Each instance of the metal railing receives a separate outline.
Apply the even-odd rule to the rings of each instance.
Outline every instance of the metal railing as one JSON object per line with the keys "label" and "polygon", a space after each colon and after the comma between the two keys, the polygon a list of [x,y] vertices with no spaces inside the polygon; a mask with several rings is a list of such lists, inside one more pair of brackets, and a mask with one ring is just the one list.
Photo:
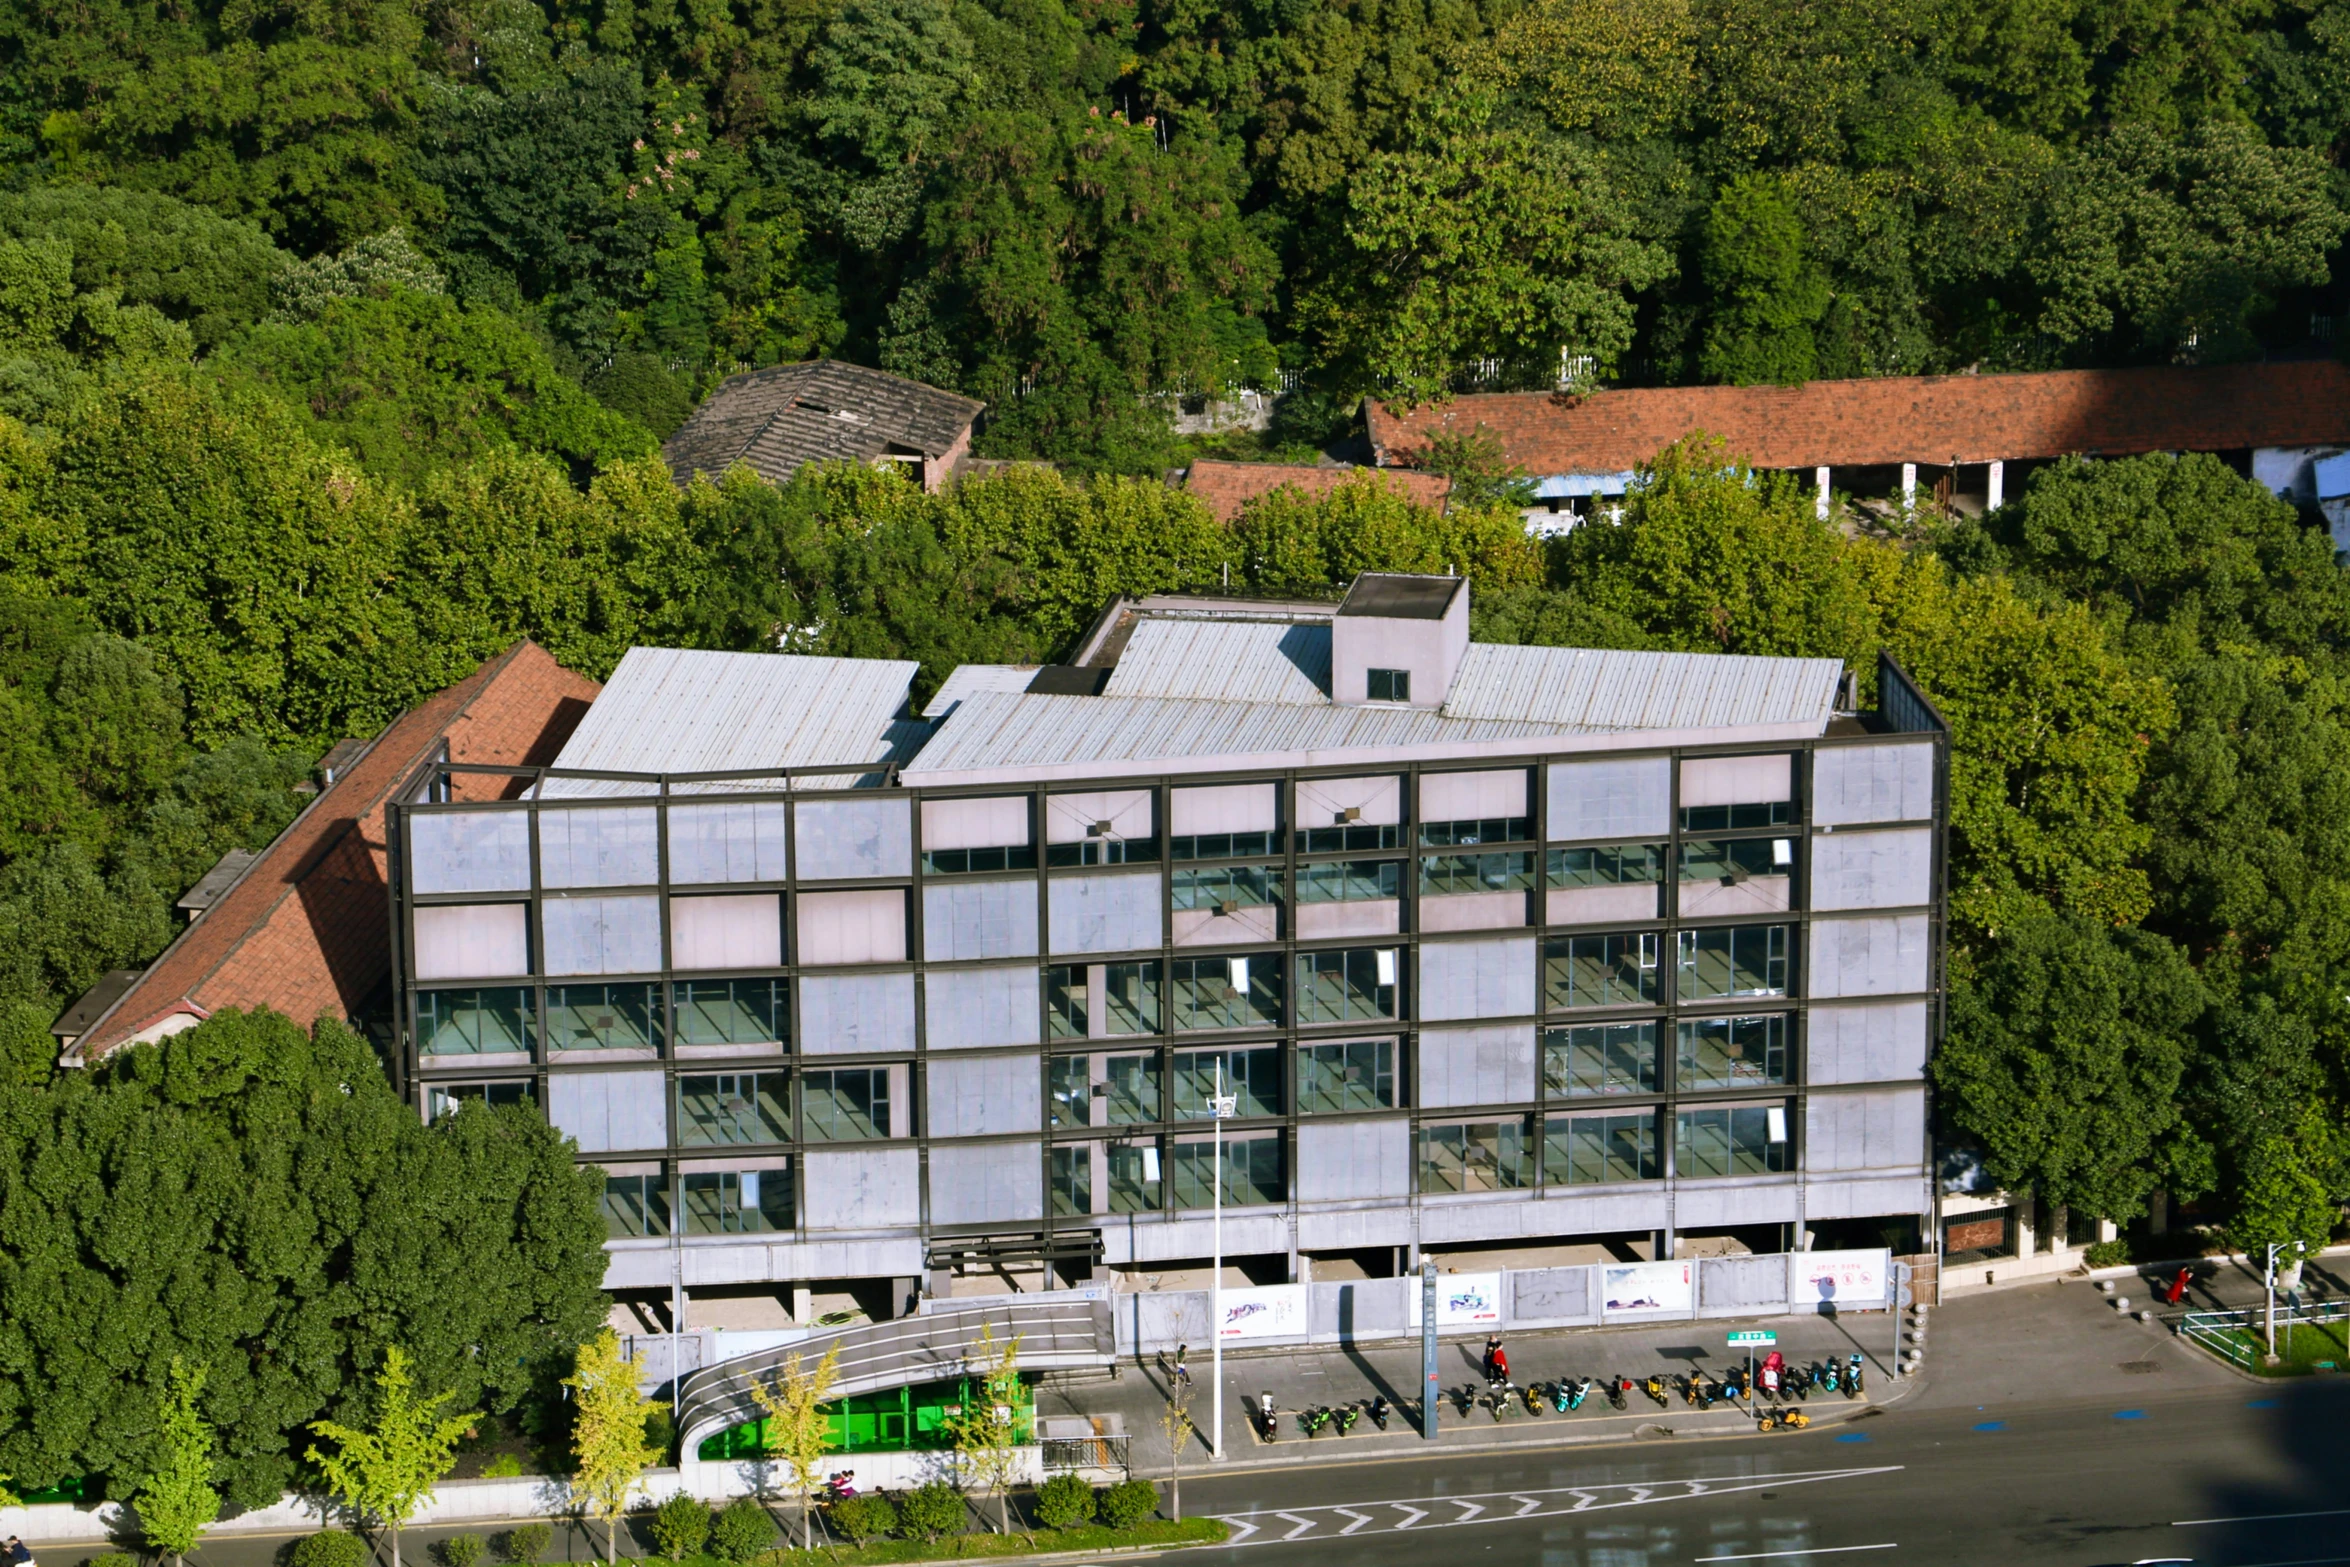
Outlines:
{"label": "metal railing", "polygon": [[[2262,1307],[2186,1311],[2175,1320],[2175,1332],[2247,1371],[2256,1368],[2263,1350],[2257,1347],[2263,1336],[2267,1319]],[[2294,1326],[2332,1323],[2350,1319],[2350,1302],[2331,1301],[2294,1308],[2280,1307],[2275,1313],[2275,1324],[2281,1335]]]}
{"label": "metal railing", "polygon": [[1123,1434],[1098,1434],[1079,1437],[1049,1437],[1040,1439],[1042,1466],[1046,1473],[1108,1471],[1131,1477],[1130,1436]]}

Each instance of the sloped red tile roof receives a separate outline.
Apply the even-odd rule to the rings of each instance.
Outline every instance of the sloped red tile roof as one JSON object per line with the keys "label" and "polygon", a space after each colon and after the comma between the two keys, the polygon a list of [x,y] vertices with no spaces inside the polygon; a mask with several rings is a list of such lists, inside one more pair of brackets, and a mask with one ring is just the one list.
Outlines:
{"label": "sloped red tile roof", "polygon": [[[216,903],[182,933],[68,1053],[68,1060],[91,1060],[178,1014],[201,1018],[223,1008],[268,1006],[306,1025],[322,1015],[355,1013],[390,969],[385,808],[402,783],[446,744],[452,761],[527,767],[551,762],[601,686],[564,668],[536,644],[524,640],[396,721],[275,840]],[[500,779],[463,779],[458,794],[498,795]]]}
{"label": "sloped red tile roof", "polygon": [[[1369,471],[1362,468],[1201,460],[1193,462],[1185,481],[1185,490],[1202,498],[1221,523],[1235,522],[1248,500],[1287,486],[1311,497],[1327,494],[1357,474]],[[1404,470],[1383,472],[1382,481],[1396,486],[1410,501],[1441,510],[1450,491],[1450,478]]]}
{"label": "sloped red tile roof", "polygon": [[1905,463],[1937,464],[2054,457],[2350,444],[2350,367],[2330,360],[2286,363],[1823,381],[1798,386],[1632,388],[1603,391],[1578,400],[1547,393],[1478,394],[1402,411],[1368,400],[1368,430],[1379,463],[1407,465],[1432,432],[1488,428],[1501,438],[1509,458],[1531,475],[1608,474],[1635,470],[1686,434],[1706,431],[1756,468],[1784,469]]}

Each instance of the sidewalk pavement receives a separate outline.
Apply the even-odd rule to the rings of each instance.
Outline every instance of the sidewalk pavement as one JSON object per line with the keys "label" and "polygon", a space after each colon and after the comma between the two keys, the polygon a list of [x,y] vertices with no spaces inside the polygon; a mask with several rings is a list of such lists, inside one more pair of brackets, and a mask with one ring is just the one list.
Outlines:
{"label": "sidewalk pavement", "polygon": [[[1499,1421],[1482,1405],[1463,1415],[1454,1396],[1467,1384],[1482,1392],[1482,1332],[1440,1342],[1440,1443],[1446,1446],[1567,1445],[1686,1435],[1731,1435],[1750,1430],[1754,1419],[1742,1403],[1693,1408],[1679,1395],[1679,1378],[1697,1368],[1717,1382],[1732,1366],[1746,1367],[1747,1351],[1726,1345],[1728,1332],[1759,1327],[1778,1334],[1777,1349],[1795,1366],[1863,1355],[1866,1393],[1856,1398],[1818,1392],[1795,1404],[1818,1423],[1852,1418],[1900,1399],[1913,1385],[1893,1377],[1895,1320],[1883,1313],[1712,1320],[1623,1328],[1583,1328],[1504,1336],[1514,1381],[1519,1388],[1564,1377],[1665,1376],[1670,1391],[1664,1409],[1636,1385],[1619,1413],[1596,1386],[1579,1412],[1530,1414],[1519,1402]],[[1417,1338],[1357,1346],[1307,1346],[1225,1353],[1225,1469],[1427,1453],[1416,1419],[1423,1367]],[[1130,1461],[1138,1474],[1163,1474],[1170,1456],[1162,1425],[1173,1356],[1124,1359],[1118,1376],[1048,1377],[1038,1391],[1039,1416],[1117,1416],[1130,1439]],[[1332,1425],[1308,1439],[1296,1424],[1299,1410],[1368,1402],[1383,1395],[1392,1409],[1388,1431],[1381,1434],[1366,1417],[1343,1439]],[[1189,1415],[1198,1434],[1186,1443],[1185,1464],[1205,1460],[1212,1417],[1211,1356],[1195,1347],[1187,1360],[1196,1388]],[[1247,1411],[1269,1390],[1279,1416],[1279,1439],[1264,1443]]]}

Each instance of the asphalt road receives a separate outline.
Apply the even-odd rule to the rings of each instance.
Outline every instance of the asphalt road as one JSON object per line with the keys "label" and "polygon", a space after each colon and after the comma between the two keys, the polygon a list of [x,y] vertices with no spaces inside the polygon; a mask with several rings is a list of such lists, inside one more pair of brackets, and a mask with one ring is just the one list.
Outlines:
{"label": "asphalt road", "polygon": [[2097,1564],[2187,1560],[2210,1565],[2350,1563],[2350,1490],[2340,1483],[2350,1446],[2350,1384],[2301,1382],[2274,1389],[2232,1381],[2222,1386],[2147,1388],[2147,1397],[1892,1409],[1844,1429],[1701,1441],[1666,1440],[1551,1453],[1480,1452],[1307,1469],[1194,1477],[1184,1488],[1184,1510],[1228,1517],[1243,1534],[1237,1545],[1184,1558],[1270,1567],[1316,1564],[1540,1563],[1542,1567],[1650,1567],[1706,1561],[1801,1562],[1851,1556],[1874,1563]]}

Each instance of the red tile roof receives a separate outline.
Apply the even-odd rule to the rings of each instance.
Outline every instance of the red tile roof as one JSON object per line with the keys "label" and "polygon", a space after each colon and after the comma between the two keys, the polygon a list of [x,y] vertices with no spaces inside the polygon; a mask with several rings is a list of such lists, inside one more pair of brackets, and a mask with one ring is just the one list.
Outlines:
{"label": "red tile roof", "polygon": [[[385,806],[415,769],[437,756],[445,740],[452,761],[527,767],[551,762],[601,688],[525,640],[392,723],[358,761],[350,764],[203,915],[188,927],[68,1053],[68,1060],[90,1060],[177,1016],[199,1019],[221,1008],[268,1006],[306,1025],[321,1015],[347,1016],[357,1011],[389,971]],[[472,779],[458,789],[490,797],[503,791],[497,779]]]}
{"label": "red tile roof", "polygon": [[1937,464],[2052,457],[2350,444],[2350,367],[2326,360],[2200,368],[2163,368],[1824,381],[1792,386],[1607,389],[1579,400],[1547,393],[1469,395],[1403,412],[1371,400],[1366,406],[1370,438],[1380,463],[1407,465],[1432,431],[1488,428],[1501,438],[1509,458],[1532,476],[1620,473],[1636,469],[1692,431],[1712,434],[1757,468],[1780,469],[1908,463]]}
{"label": "red tile roof", "polygon": [[[1221,523],[1236,521],[1247,502],[1279,488],[1292,488],[1308,496],[1321,496],[1332,491],[1357,474],[1373,470],[1350,467],[1199,460],[1191,465],[1184,488],[1204,501]],[[1450,489],[1449,477],[1405,471],[1382,473],[1381,479],[1399,489],[1409,500],[1434,509],[1442,509]]]}

